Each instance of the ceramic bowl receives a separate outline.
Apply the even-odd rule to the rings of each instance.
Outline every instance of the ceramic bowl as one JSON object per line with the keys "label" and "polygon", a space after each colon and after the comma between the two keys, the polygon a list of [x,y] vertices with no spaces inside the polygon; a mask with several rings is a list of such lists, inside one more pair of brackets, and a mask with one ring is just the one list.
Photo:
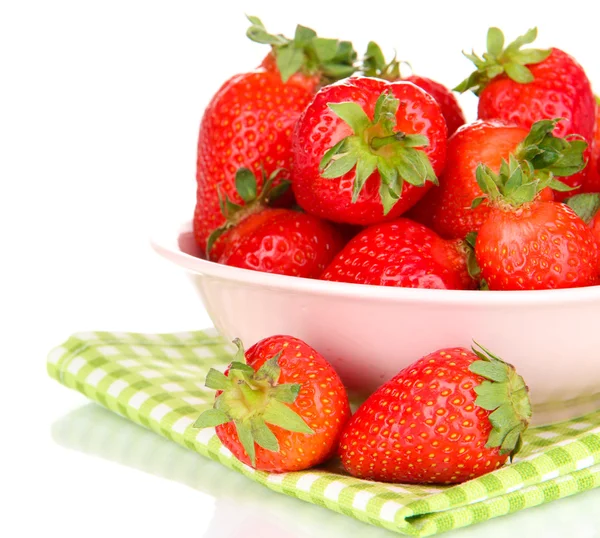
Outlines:
{"label": "ceramic bowl", "polygon": [[289,334],[304,340],[331,362],[349,388],[366,395],[413,361],[434,350],[452,346],[470,346],[476,341],[514,365],[528,383],[534,408],[534,422],[539,424],[566,419],[597,408],[600,404],[600,286],[564,290],[499,292],[411,289],[348,284],[269,274],[225,266],[202,259],[193,238],[191,222],[176,228],[163,230],[152,238],[151,244],[157,252],[187,272],[216,328],[229,340],[239,336],[247,347],[265,337],[277,334]]}

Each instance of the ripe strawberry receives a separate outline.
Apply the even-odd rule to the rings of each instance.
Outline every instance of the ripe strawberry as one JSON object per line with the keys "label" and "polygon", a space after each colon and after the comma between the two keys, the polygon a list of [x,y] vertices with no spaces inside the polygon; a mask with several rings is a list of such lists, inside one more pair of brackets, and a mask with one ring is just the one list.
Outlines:
{"label": "ripe strawberry", "polygon": [[318,278],[332,258],[344,245],[342,234],[331,224],[314,216],[290,209],[278,209],[266,207],[268,201],[278,196],[288,184],[280,184],[276,187],[271,187],[276,178],[276,173],[263,180],[263,189],[259,196],[256,178],[248,169],[241,168],[236,175],[236,190],[246,205],[233,204],[229,199],[223,200],[222,209],[226,219],[225,224],[212,233],[208,241],[208,257],[222,264],[265,272],[310,278]]}
{"label": "ripe strawberry", "polygon": [[590,160],[586,168],[586,175],[585,180],[579,192],[590,193],[600,192],[600,100],[596,95],[596,109],[594,133],[592,144]]}
{"label": "ripe strawberry", "polygon": [[531,410],[527,386],[511,365],[504,362],[483,348],[471,351],[459,347],[439,350],[420,359],[400,372],[371,395],[359,408],[345,427],[340,442],[339,453],[344,467],[350,474],[362,478],[388,482],[449,484],[462,482],[484,474],[501,466],[519,450],[523,433],[528,426]]}
{"label": "ripe strawberry", "polygon": [[462,110],[455,96],[450,89],[439,83],[429,78],[413,74],[404,78],[401,74],[400,67],[401,62],[395,58],[387,63],[380,47],[376,43],[371,41],[368,45],[366,54],[364,58],[362,71],[366,76],[380,78],[389,81],[394,81],[403,80],[411,82],[424,90],[432,96],[439,104],[447,126],[448,136],[451,136],[459,127],[465,123],[465,118]]}
{"label": "ripe strawberry", "polygon": [[[565,119],[556,128],[555,136],[560,137],[576,134],[582,137],[591,146],[594,128],[595,104],[590,82],[583,68],[569,55],[556,47],[548,50],[532,49],[520,49],[523,45],[532,43],[537,35],[537,29],[533,28],[504,48],[504,36],[498,28],[490,28],[487,37],[487,52],[481,59],[473,53],[464,55],[475,63],[477,69],[455,89],[462,92],[472,89],[479,96],[478,115],[480,119],[501,119],[528,129],[538,120],[557,118]],[[572,187],[583,185],[585,177],[585,170],[564,181]],[[558,194],[559,199],[563,199],[563,194]],[[589,149],[585,158],[589,158]]]}
{"label": "ripe strawberry", "polygon": [[357,77],[344,80],[321,89],[300,117],[293,134],[293,150],[292,187],[299,205],[309,213],[337,222],[366,225],[396,218],[420,199],[431,185],[437,182],[436,176],[443,169],[446,149],[446,126],[439,106],[431,96],[411,83],[401,81],[392,83],[368,77]]}
{"label": "ripe strawberry", "polygon": [[[582,194],[576,195],[566,200],[565,203],[574,210],[577,215],[590,227],[595,238],[597,244],[600,250],[600,193],[586,193]],[[599,271],[600,269],[600,255],[599,257]]]}
{"label": "ripe strawberry", "polygon": [[469,289],[475,287],[475,283],[469,274],[468,265],[469,251],[462,241],[446,241],[424,226],[405,218],[400,218],[394,222],[370,226],[354,237],[332,261],[321,277],[324,280],[386,286],[447,289]]}
{"label": "ripe strawberry", "polygon": [[[594,237],[598,246],[600,252],[600,212],[597,212],[595,216],[590,221],[589,225],[594,235]],[[600,274],[600,257],[599,255],[598,268]]]}
{"label": "ripe strawberry", "polygon": [[256,70],[234,76],[224,83],[214,96],[206,108],[200,125],[197,160],[197,200],[194,218],[194,235],[199,246],[205,251],[208,237],[224,221],[219,208],[218,189],[238,204],[241,200],[234,189],[234,179],[237,168],[246,167],[258,174],[262,167],[268,176],[279,167],[289,171],[291,163],[291,132],[298,117],[320,85],[348,76],[355,71],[353,65],[356,55],[349,43],[320,38],[310,29],[298,25],[293,41],[279,35],[268,34],[259,18],[249,17],[252,24],[247,35],[254,41],[271,45],[272,51]]}
{"label": "ripe strawberry", "polygon": [[238,347],[238,353],[224,374],[212,369],[207,374],[206,387],[218,390],[213,408],[203,413],[195,423],[198,428],[215,426],[219,439],[240,461],[260,470],[272,472],[298,471],[320,464],[334,454],[343,428],[350,416],[349,402],[344,386],[334,369],[321,355],[301,340],[290,336],[279,335],[263,339],[245,353],[239,340],[234,341]]}
{"label": "ripe strawberry", "polygon": [[[535,123],[529,133],[523,128],[494,120],[478,121],[460,128],[448,142],[446,168],[439,180],[439,186],[430,190],[427,194],[409,213],[410,217],[429,226],[444,238],[463,238],[470,232],[477,231],[489,214],[489,207],[485,202],[472,210],[472,201],[483,194],[476,180],[476,170],[479,164],[484,164],[497,173],[502,163],[512,155],[520,162],[529,161],[536,170],[537,175],[547,175],[549,171],[560,177],[578,172],[584,165],[581,155],[585,147],[585,142],[576,140],[568,141],[556,138],[552,133],[557,121],[544,120]],[[548,189],[542,192],[543,199],[553,200],[552,190]],[[567,166],[576,160],[578,167]]]}
{"label": "ripe strawberry", "polygon": [[478,232],[475,244],[475,256],[483,278],[491,290],[504,290],[547,289],[589,286],[598,283],[599,252],[591,230],[577,214],[564,203],[536,201],[537,192],[553,181],[551,174],[544,182],[533,178],[533,170],[511,158],[510,162],[503,164],[499,176],[483,165],[477,169],[478,182],[488,198],[492,210]]}

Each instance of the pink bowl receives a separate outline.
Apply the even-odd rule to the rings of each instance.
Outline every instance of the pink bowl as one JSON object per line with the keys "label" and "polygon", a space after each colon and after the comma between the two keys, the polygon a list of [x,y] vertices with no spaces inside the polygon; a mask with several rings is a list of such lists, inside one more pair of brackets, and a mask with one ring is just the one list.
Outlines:
{"label": "pink bowl", "polygon": [[201,259],[193,238],[191,222],[179,227],[159,233],[152,238],[152,246],[159,254],[186,270],[216,328],[228,339],[240,337],[247,347],[265,337],[276,334],[289,334],[305,340],[331,362],[349,388],[368,394],[404,367],[429,352],[449,346],[469,346],[475,340],[515,366],[528,383],[534,405],[534,421],[539,424],[570,418],[600,407],[600,286],[563,290],[496,292],[393,288],[330,282],[269,274],[225,266]]}

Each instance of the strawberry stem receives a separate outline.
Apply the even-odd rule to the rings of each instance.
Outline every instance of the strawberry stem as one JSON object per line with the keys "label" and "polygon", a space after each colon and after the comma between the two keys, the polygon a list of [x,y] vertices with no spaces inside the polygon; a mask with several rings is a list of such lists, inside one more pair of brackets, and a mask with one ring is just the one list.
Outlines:
{"label": "strawberry stem", "polygon": [[575,138],[556,138],[552,133],[560,119],[538,121],[533,124],[529,134],[507,161],[503,160],[498,174],[494,173],[487,165],[479,164],[476,170],[476,178],[478,185],[484,194],[474,199],[471,208],[477,207],[485,198],[496,205],[508,204],[514,208],[534,200],[541,191],[548,187],[561,192],[566,192],[573,189],[555,178],[569,176],[582,170],[586,164],[583,154],[588,145],[585,141]]}
{"label": "strawberry stem", "polygon": [[395,54],[391,61],[387,63],[379,45],[372,41],[367,44],[367,50],[363,59],[361,67],[361,72],[366,76],[380,78],[386,80],[393,81],[401,79],[400,64],[408,62],[401,62],[397,60]]}
{"label": "strawberry stem", "polygon": [[477,69],[457,86],[454,90],[463,93],[471,89],[476,95],[480,95],[484,88],[495,78],[500,75],[505,74],[517,83],[526,84],[534,80],[533,74],[526,66],[544,61],[551,53],[551,49],[522,49],[523,45],[532,43],[537,38],[537,28],[532,28],[504,48],[504,34],[497,28],[492,27],[488,29],[487,40],[487,51],[481,58],[473,52],[469,54],[463,51],[463,55],[472,61]]}
{"label": "strawberry stem", "polygon": [[280,34],[275,35],[268,33],[263,23],[258,17],[248,16],[251,25],[246,34],[248,38],[255,42],[270,45],[283,82],[287,82],[293,75],[299,72],[309,76],[319,75],[321,79],[321,84],[328,84],[352,75],[356,71],[355,63],[357,55],[350,42],[318,37],[315,31],[301,25],[297,25],[294,38],[290,39]]}
{"label": "strawberry stem", "polygon": [[235,359],[230,365],[227,376],[213,369],[208,370],[205,386],[222,391],[215,401],[213,408],[203,412],[194,423],[195,428],[215,427],[233,421],[240,441],[253,466],[256,464],[256,444],[265,449],[275,452],[279,451],[279,443],[267,424],[274,425],[286,430],[310,435],[314,432],[299,415],[286,404],[294,403],[301,388],[300,384],[293,383],[279,384],[280,370],[279,362],[281,352],[269,359],[256,371],[245,362],[244,350],[240,339],[233,340],[239,350]]}
{"label": "strawberry stem", "polygon": [[272,185],[283,169],[277,169],[269,177],[262,169],[263,186],[259,195],[256,176],[249,169],[242,167],[237,170],[235,180],[236,189],[239,195],[245,203],[244,205],[235,204],[229,198],[218,191],[221,211],[226,220],[224,224],[213,231],[208,238],[206,252],[206,257],[210,260],[210,253],[217,239],[227,231],[249,216],[261,211],[287,191],[290,185],[289,181],[285,180],[280,181],[278,185]]}
{"label": "strawberry stem", "polygon": [[351,127],[353,134],[343,139],[326,151],[320,163],[321,176],[327,179],[338,178],[355,169],[352,197],[352,203],[356,202],[367,180],[377,170],[381,178],[380,197],[386,216],[400,198],[405,181],[412,185],[423,186],[427,180],[437,185],[437,178],[426,153],[419,147],[425,147],[430,143],[426,136],[395,131],[399,100],[390,92],[384,92],[378,97],[375,107],[374,116],[372,121],[360,106],[355,102],[330,103],[329,107],[334,113]]}
{"label": "strawberry stem", "polygon": [[473,352],[481,359],[470,364],[469,370],[486,379],[474,389],[477,394],[476,405],[492,412],[488,417],[493,428],[486,444],[487,448],[500,447],[500,454],[509,453],[511,460],[521,447],[523,433],[527,428],[532,415],[532,411],[528,388],[523,379],[516,371],[513,366],[505,362],[478,343],[474,342]]}
{"label": "strawberry stem", "polygon": [[391,143],[397,142],[403,140],[406,136],[406,134],[402,132],[397,132],[391,135],[384,137],[373,137],[370,141],[370,147],[375,150],[381,149],[383,147]]}

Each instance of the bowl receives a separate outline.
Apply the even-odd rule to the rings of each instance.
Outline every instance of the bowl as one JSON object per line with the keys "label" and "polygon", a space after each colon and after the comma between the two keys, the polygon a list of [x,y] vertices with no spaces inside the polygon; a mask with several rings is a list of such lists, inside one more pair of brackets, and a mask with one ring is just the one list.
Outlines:
{"label": "bowl", "polygon": [[217,330],[227,339],[241,338],[247,348],[268,335],[287,334],[300,338],[316,349],[334,366],[349,389],[364,397],[406,366],[424,355],[441,348],[455,346],[469,347],[476,341],[516,367],[528,384],[534,409],[534,423],[541,424],[569,419],[600,407],[600,286],[573,289],[532,291],[466,291],[394,288],[331,282],[264,273],[222,265],[202,259],[194,240],[191,223],[162,230],[151,239],[152,246],[161,255],[187,272]]}

